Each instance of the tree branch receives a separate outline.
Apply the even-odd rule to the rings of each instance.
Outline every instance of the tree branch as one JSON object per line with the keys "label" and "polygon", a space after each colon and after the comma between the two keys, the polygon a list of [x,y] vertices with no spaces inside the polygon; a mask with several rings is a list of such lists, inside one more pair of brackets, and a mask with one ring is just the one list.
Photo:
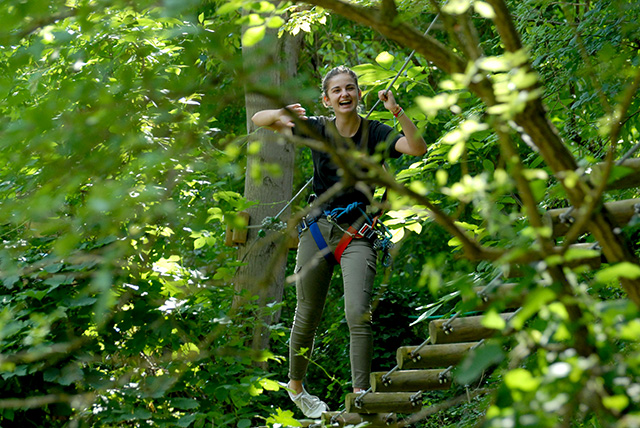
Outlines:
{"label": "tree branch", "polygon": [[16,36],[17,39],[22,39],[30,35],[36,31],[44,27],[65,19],[72,17],[77,15],[77,8],[70,8],[67,10],[54,15],[43,17],[32,22],[30,26],[17,33]]}

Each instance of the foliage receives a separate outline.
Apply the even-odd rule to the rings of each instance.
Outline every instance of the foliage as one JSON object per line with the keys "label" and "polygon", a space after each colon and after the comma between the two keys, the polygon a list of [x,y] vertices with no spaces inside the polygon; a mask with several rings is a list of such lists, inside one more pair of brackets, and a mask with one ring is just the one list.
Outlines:
{"label": "foliage", "polygon": [[[283,84],[284,92],[294,90],[310,114],[329,114],[318,101],[320,77],[332,66],[345,62],[357,71],[364,91],[363,112],[372,109],[377,91],[388,86],[406,59],[407,48],[385,37],[383,25],[354,25],[348,12],[331,13],[331,1],[315,1],[309,6],[260,2],[127,2],[119,0],[52,2],[6,2],[0,37],[0,300],[0,419],[3,426],[243,426],[294,422],[289,403],[276,381],[286,378],[287,328],[293,319],[294,290],[287,287],[282,304],[232,310],[234,272],[239,265],[234,250],[224,246],[224,231],[252,203],[241,196],[246,155],[241,45],[259,44],[267,29],[304,35],[298,77]],[[391,188],[387,222],[396,240],[395,268],[377,276],[375,368],[390,369],[396,347],[424,341],[428,319],[474,308],[459,299],[525,261],[530,263],[514,292],[528,295],[522,309],[509,323],[514,335],[479,348],[455,375],[466,384],[488,383],[494,394],[424,421],[428,426],[514,426],[582,426],[609,426],[623,418],[631,426],[639,411],[638,310],[618,281],[637,278],[637,263],[612,264],[595,273],[583,267],[556,269],[560,261],[585,254],[547,252],[548,228],[535,225],[536,212],[567,204],[574,191],[519,125],[519,114],[539,99],[544,103],[545,115],[583,171],[613,149],[618,157],[637,142],[639,104],[632,89],[638,66],[638,4],[614,0],[573,4],[543,0],[508,2],[508,9],[526,48],[507,52],[493,20],[497,0],[485,2],[449,1],[432,36],[464,62],[465,69],[450,72],[417,54],[395,83],[393,91],[431,144],[424,159],[400,159],[390,164],[398,182],[383,182],[383,173],[362,178]],[[340,276],[335,277],[308,379],[335,410],[349,389],[348,334],[341,305]],[[271,325],[272,351],[254,352],[245,343],[261,320],[248,316],[256,310],[282,312],[281,324]],[[412,25],[423,32],[436,14],[420,2],[398,1],[395,25]],[[300,153],[295,179],[301,186],[311,168],[309,155]],[[636,217],[622,230],[630,248],[637,249]],[[633,189],[606,193],[604,200],[636,197]],[[362,8],[359,20],[378,10],[372,2],[352,2]],[[484,322],[495,322],[506,301],[499,299]],[[396,125],[390,113],[377,110],[370,117]],[[465,391],[428,394],[427,404]],[[495,102],[489,104],[480,84],[486,78]],[[467,257],[472,242],[481,249],[477,258]],[[294,203],[294,212],[306,208],[302,198]],[[579,241],[594,242],[593,235],[580,234]],[[260,361],[270,361],[267,371],[255,365]]]}

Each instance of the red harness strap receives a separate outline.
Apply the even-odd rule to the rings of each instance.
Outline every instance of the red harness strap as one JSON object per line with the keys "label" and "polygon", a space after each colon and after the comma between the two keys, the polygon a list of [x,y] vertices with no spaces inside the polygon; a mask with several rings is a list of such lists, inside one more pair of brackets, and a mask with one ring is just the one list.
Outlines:
{"label": "red harness strap", "polygon": [[334,252],[334,257],[339,265],[341,258],[344,251],[351,241],[351,240],[355,238],[358,232],[353,226],[349,226],[349,227],[339,242]]}
{"label": "red harness strap", "polygon": [[373,230],[378,220],[379,216],[375,216],[371,225],[365,222],[360,229],[361,230],[356,230],[353,225],[349,227],[339,242],[334,252],[334,257],[339,265],[343,253],[349,244],[354,238],[357,239],[365,237],[370,238],[373,234]]}

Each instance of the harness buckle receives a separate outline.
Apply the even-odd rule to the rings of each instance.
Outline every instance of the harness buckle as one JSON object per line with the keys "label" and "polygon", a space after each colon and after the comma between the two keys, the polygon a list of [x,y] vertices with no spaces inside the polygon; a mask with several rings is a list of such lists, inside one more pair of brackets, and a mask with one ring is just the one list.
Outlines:
{"label": "harness buckle", "polygon": [[303,217],[297,227],[298,234],[299,236],[305,231],[310,228],[309,227],[310,223],[308,222],[306,217]]}
{"label": "harness buckle", "polygon": [[375,231],[372,226],[368,223],[365,222],[357,233],[356,232],[355,238],[362,238],[371,239],[375,233]]}

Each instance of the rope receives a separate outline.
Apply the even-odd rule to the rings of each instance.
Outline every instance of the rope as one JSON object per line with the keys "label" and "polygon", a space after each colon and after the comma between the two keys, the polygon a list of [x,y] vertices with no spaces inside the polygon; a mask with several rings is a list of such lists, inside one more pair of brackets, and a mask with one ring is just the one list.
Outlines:
{"label": "rope", "polygon": [[[385,90],[385,94],[388,93],[404,70],[414,55],[417,50],[413,50],[408,56],[405,61],[405,62],[401,68],[392,81]],[[436,21],[439,17],[439,13],[437,13],[433,20],[427,29],[424,33],[423,36],[427,35]],[[369,117],[380,102],[380,99],[378,99],[364,119],[368,119]]]}

